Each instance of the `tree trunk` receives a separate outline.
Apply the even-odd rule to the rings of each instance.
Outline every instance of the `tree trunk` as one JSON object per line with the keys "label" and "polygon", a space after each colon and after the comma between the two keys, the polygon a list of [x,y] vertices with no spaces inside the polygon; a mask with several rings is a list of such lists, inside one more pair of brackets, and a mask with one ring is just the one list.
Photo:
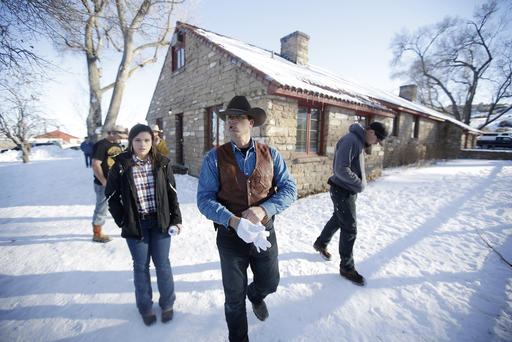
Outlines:
{"label": "tree trunk", "polygon": [[89,105],[89,113],[86,121],[87,125],[87,135],[95,141],[98,140],[98,136],[96,133],[97,128],[102,126],[102,112],[101,108],[102,94],[100,87],[100,73],[98,68],[96,64],[96,58],[91,58],[87,56],[88,73],[90,98]]}
{"label": "tree trunk", "polygon": [[30,155],[31,147],[29,143],[22,142],[20,146],[22,153],[22,157],[23,163],[29,163],[30,161],[29,159]]}
{"label": "tree trunk", "polygon": [[112,95],[111,100],[104,124],[104,131],[109,129],[115,125],[118,116],[123,95],[130,72],[130,67],[134,58],[132,37],[133,33],[131,30],[127,32],[128,37],[125,37],[125,43],[122,60],[121,61],[116,78],[115,84]]}
{"label": "tree trunk", "polygon": [[88,73],[90,98],[89,103],[89,113],[86,121],[87,127],[87,135],[94,141],[99,140],[99,135],[96,134],[96,129],[102,126],[102,115],[101,106],[102,94],[100,81],[101,73],[97,65],[98,56],[98,52],[94,45],[94,41],[93,36],[96,25],[97,18],[94,16],[90,16],[86,23],[84,40]]}

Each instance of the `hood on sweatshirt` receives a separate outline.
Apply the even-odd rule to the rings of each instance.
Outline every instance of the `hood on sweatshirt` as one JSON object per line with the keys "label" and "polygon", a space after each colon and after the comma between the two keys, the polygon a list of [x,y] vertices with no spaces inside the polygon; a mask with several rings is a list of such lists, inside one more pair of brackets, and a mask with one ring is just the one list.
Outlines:
{"label": "hood on sweatshirt", "polygon": [[364,128],[358,123],[355,123],[349,126],[349,132],[354,133],[364,144],[365,140],[365,135],[366,133]]}

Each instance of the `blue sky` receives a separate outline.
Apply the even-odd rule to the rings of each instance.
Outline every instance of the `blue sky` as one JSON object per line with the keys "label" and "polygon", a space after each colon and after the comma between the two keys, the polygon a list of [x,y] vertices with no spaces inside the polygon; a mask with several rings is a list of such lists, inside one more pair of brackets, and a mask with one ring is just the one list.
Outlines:
{"label": "blue sky", "polygon": [[[448,16],[471,18],[476,6],[485,2],[480,0],[431,0],[427,1],[385,0],[363,0],[359,1],[337,0],[319,0],[315,2],[298,0],[260,0],[256,1],[234,0],[202,0],[193,7],[185,21],[205,29],[241,40],[266,49],[280,52],[280,38],[298,30],[309,35],[309,63],[329,70],[347,79],[370,85],[397,94],[398,87],[406,81],[391,79],[392,70],[390,66],[392,55],[390,45],[394,35],[404,29],[413,31],[422,26],[436,23]],[[85,134],[85,122],[88,96],[85,69],[85,58],[69,53],[53,53],[50,47],[45,47],[53,61],[67,71],[53,75],[54,80],[47,85],[42,109],[62,124],[62,130],[81,137]],[[161,52],[159,63],[145,68],[129,80],[118,123],[129,127],[138,122],[145,122],[145,117],[156,83],[165,53]],[[115,76],[115,66],[112,70],[104,69],[105,79]]]}

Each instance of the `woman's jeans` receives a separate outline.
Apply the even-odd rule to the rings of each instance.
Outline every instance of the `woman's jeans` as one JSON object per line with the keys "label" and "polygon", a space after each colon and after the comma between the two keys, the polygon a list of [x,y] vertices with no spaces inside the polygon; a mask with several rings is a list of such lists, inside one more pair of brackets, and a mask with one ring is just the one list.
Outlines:
{"label": "woman's jeans", "polygon": [[353,248],[357,233],[356,204],[357,194],[336,186],[331,186],[330,193],[334,208],[333,215],[324,227],[320,235],[314,243],[321,248],[326,248],[335,233],[340,229],[339,249],[340,259],[340,268],[345,271],[350,271],[354,269]]}
{"label": "woman's jeans", "polygon": [[143,236],[142,240],[127,238],[126,240],[133,259],[134,279],[136,301],[137,307],[141,315],[144,315],[152,312],[152,291],[149,265],[151,256],[156,270],[158,290],[160,294],[159,305],[163,310],[172,308],[175,300],[174,283],[173,276],[169,259],[170,244],[171,238],[167,233],[160,233],[157,224],[157,219],[141,220],[141,227]]}

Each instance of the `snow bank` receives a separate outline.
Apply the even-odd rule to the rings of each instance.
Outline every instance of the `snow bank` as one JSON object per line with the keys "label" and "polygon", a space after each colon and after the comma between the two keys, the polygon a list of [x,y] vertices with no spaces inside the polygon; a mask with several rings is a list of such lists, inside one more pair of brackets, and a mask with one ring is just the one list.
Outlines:
{"label": "snow bank", "polygon": [[[84,155],[80,150],[68,149],[62,149],[61,147],[54,145],[47,146],[37,146],[32,148],[30,156],[30,161],[41,161],[45,160],[66,159],[73,158],[80,154]],[[10,150],[0,154],[0,162],[17,162],[22,161],[22,151]]]}

